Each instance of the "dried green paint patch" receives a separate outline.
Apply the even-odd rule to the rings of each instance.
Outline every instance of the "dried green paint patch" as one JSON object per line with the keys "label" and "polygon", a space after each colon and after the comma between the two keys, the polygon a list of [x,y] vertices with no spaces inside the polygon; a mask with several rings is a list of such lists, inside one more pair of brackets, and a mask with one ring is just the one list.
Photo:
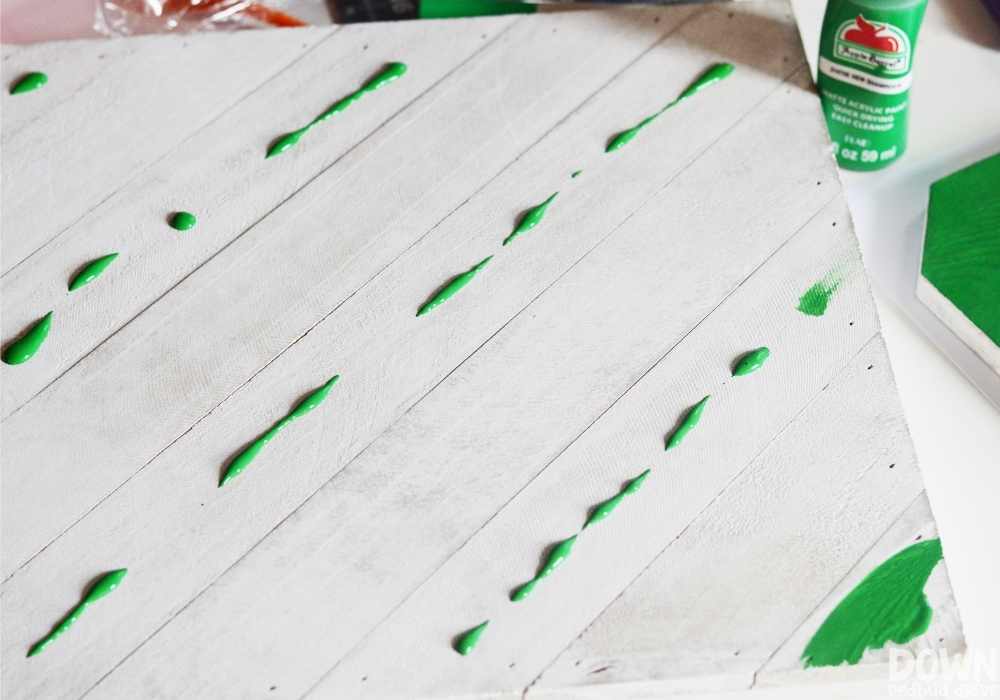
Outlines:
{"label": "dried green paint patch", "polygon": [[748,353],[741,358],[733,370],[733,377],[744,376],[755,371],[760,368],[770,355],[770,350],[766,347],[762,347]]}
{"label": "dried green paint patch", "polygon": [[88,264],[73,278],[68,287],[69,291],[73,291],[87,284],[97,277],[118,257],[118,253],[113,253],[97,259]]}
{"label": "dried green paint patch", "polygon": [[503,242],[504,247],[518,236],[518,235],[531,229],[538,225],[542,220],[548,207],[559,193],[557,191],[542,203],[531,209],[523,216],[514,230]]}
{"label": "dried green paint patch", "polygon": [[453,646],[456,651],[463,656],[468,654],[475,647],[483,633],[489,623],[489,619],[479,625],[469,630],[458,637]]}
{"label": "dried green paint patch", "polygon": [[465,286],[489,263],[493,256],[489,256],[478,264],[468,271],[457,276],[450,281],[425,304],[418,311],[416,316],[421,316],[429,312],[442,304],[453,296]]}
{"label": "dried green paint patch", "polygon": [[852,665],[858,662],[866,649],[881,649],[886,643],[905,644],[925,632],[933,615],[922,588],[942,555],[940,540],[934,539],[915,544],[897,553],[867,575],[833,610],[809,642],[801,656],[805,666],[838,666],[845,662]]}
{"label": "dried green paint patch", "polygon": [[636,493],[650,473],[648,469],[637,477],[628,482],[622,490],[617,495],[595,507],[585,524],[584,529],[608,517],[627,496]]}
{"label": "dried green paint patch", "polygon": [[569,555],[578,536],[575,535],[558,543],[552,549],[544,564],[533,579],[514,590],[510,597],[512,601],[517,602],[522,600],[530,594],[541,580],[550,575],[558,566],[562,564]]}
{"label": "dried green paint patch", "polygon": [[26,656],[31,657],[43,651],[57,638],[76,622],[85,609],[97,600],[107,595],[118,587],[127,573],[127,569],[120,569],[106,573],[93,584],[80,603],[45,637],[33,646]]}
{"label": "dried green paint patch", "polygon": [[669,450],[679,445],[682,441],[700,421],[707,403],[710,398],[709,394],[692,407],[686,414],[680,424],[667,440],[665,446],[665,450]]}
{"label": "dried green paint patch", "polygon": [[832,297],[843,281],[843,275],[839,268],[834,268],[805,292],[800,298],[797,309],[807,315],[818,317],[824,315]]}

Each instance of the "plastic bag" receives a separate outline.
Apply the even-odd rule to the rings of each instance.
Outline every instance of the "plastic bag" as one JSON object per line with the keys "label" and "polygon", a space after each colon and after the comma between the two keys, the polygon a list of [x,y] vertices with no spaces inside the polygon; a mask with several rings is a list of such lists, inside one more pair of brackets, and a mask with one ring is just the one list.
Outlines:
{"label": "plastic bag", "polygon": [[306,26],[305,22],[270,5],[252,0],[97,0],[94,26],[97,31],[112,36],[173,32],[195,32],[270,27],[289,27]]}

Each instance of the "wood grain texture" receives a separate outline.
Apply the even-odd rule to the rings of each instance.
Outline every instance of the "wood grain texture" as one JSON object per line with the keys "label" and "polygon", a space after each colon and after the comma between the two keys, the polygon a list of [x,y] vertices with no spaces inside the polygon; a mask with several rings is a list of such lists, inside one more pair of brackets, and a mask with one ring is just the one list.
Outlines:
{"label": "wood grain texture", "polygon": [[[608,35],[597,15],[572,13],[573,21],[561,21],[556,35],[544,24],[521,25],[522,31],[465,64],[420,100],[416,119],[400,118],[407,126],[391,130],[385,141],[367,140],[177,286],[3,424],[11,437],[3,442],[4,474],[5,575],[9,574],[100,501],[437,224],[621,69],[645,50],[636,40],[634,22],[618,26],[596,50],[586,38]],[[528,71],[538,58],[526,50],[534,44],[559,53],[549,71]],[[444,267],[439,260],[417,298],[440,284]],[[508,86],[512,89],[481,91],[480,84]],[[648,14],[644,25],[661,31]],[[63,467],[71,462],[76,468],[68,475]]]}
{"label": "wood grain texture", "polygon": [[[66,324],[21,375],[3,371],[3,694],[15,698],[424,697],[604,694],[655,678],[658,657],[693,689],[735,686],[812,624],[812,614],[921,490],[887,365],[860,371],[883,357],[875,313],[789,6],[784,1],[346,27],[302,47],[295,31],[253,33],[286,63],[203,106],[200,125],[158,154],[138,154],[135,173],[3,277],[4,340],[32,304],[52,304]],[[812,563],[799,572],[780,558],[776,577],[750,577],[763,607],[775,588],[794,587],[794,602],[769,609],[768,624],[744,621],[747,656],[733,663],[718,610],[699,600],[687,616],[663,602],[705,586],[725,594],[733,569],[701,571],[716,551],[744,564],[802,519],[845,536],[836,547],[797,555]],[[579,530],[588,510],[646,468],[653,469],[643,489],[581,538],[571,558],[522,604],[506,600],[511,588],[533,576],[545,547]],[[262,150],[394,59],[411,65],[405,78],[316,129],[294,149],[265,163]],[[128,582],[44,655],[24,656],[97,572],[128,566]],[[227,461],[333,373],[342,377],[323,404],[273,439],[237,481],[216,488]],[[627,148],[606,156],[606,139],[674,99],[706,66],[722,60],[738,66],[729,79],[664,114]],[[697,654],[684,656],[680,637],[634,623],[619,601],[643,601],[704,640]],[[578,648],[612,657],[633,626],[642,636],[606,684],[566,662]],[[448,303],[417,320],[415,312],[443,282],[492,253],[495,260]],[[845,278],[824,317],[797,312],[797,296],[835,267]],[[69,297],[61,288],[77,266],[110,248],[123,254],[99,280]],[[22,125],[16,140],[73,100],[101,109],[90,93],[120,67],[84,76],[53,108]],[[679,449],[664,454],[663,440],[684,410],[708,392],[714,396],[701,423]],[[541,225],[501,247],[519,215],[559,190]],[[454,636],[488,617],[494,621],[473,654],[462,658],[449,647]],[[773,352],[764,369],[732,379],[732,362],[763,343]],[[164,215],[182,206],[198,213],[199,227],[183,233],[164,228]],[[889,481],[864,460],[899,452],[901,466]],[[891,504],[862,528],[850,516],[881,497]],[[769,502],[805,492],[786,523]],[[829,488],[812,489],[795,480],[803,460]],[[844,512],[831,511],[834,495],[849,487],[863,490]]]}

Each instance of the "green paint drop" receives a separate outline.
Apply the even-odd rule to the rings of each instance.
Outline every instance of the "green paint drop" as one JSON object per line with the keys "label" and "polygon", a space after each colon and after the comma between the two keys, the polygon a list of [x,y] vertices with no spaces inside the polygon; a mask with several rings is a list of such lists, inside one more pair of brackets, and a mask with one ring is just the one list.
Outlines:
{"label": "green paint drop", "polygon": [[614,497],[598,505],[594,510],[584,525],[584,529],[606,518],[620,503],[626,496],[637,492],[650,472],[648,469],[639,476],[632,480]]}
{"label": "green paint drop", "polygon": [[733,376],[743,376],[753,372],[761,367],[770,355],[770,350],[766,347],[762,347],[745,354],[739,361],[733,371]]}
{"label": "green paint drop", "polygon": [[698,403],[690,409],[679,426],[670,437],[666,443],[665,449],[668,450],[679,445],[686,435],[697,425],[700,420],[710,396],[705,397]]}
{"label": "green paint drop", "polygon": [[832,295],[836,292],[843,279],[839,269],[833,269],[826,276],[815,284],[800,297],[797,309],[805,314],[818,317],[824,315]]}
{"label": "green paint drop", "polygon": [[517,588],[511,595],[511,600],[515,602],[522,600],[528,596],[536,586],[538,582],[552,573],[569,555],[577,536],[575,535],[557,544],[550,553],[544,564],[535,577],[530,581]]}
{"label": "green paint drop", "polygon": [[310,129],[337,114],[345,110],[366,95],[402,77],[407,70],[407,65],[396,62],[390,64],[377,75],[366,83],[358,90],[342,99],[325,111],[304,127],[281,137],[267,150],[266,159],[286,151],[298,143],[301,137]]}
{"label": "green paint drop", "polygon": [[493,256],[489,256],[470,270],[455,277],[418,311],[416,315],[418,317],[429,312],[449,299],[471,281],[475,275],[489,263]]}
{"label": "green paint drop", "polygon": [[85,266],[74,278],[70,283],[68,287],[69,291],[73,291],[87,284],[97,277],[118,257],[118,253],[113,253],[97,259]]}
{"label": "green paint drop", "polygon": [[3,353],[3,362],[10,365],[16,365],[26,362],[36,353],[46,339],[51,327],[52,312],[50,312],[37,322],[15,342],[11,343]]}
{"label": "green paint drop", "polygon": [[720,63],[712,66],[677,98],[662,109],[641,122],[636,126],[615,136],[606,148],[606,153],[620,149],[630,141],[646,126],[670,108],[702,91],[706,88],[719,82],[730,75],[734,69],[734,65],[727,63]]}
{"label": "green paint drop", "polygon": [[571,177],[573,179],[577,178],[583,171],[582,170],[578,170],[573,173]]}
{"label": "green paint drop", "polygon": [[219,484],[220,488],[237,476],[250,464],[268,442],[272,439],[285,427],[298,418],[313,410],[324,400],[335,383],[339,380],[339,375],[335,375],[324,385],[307,396],[284,418],[245,449],[233,458]]}
{"label": "green paint drop", "polygon": [[511,242],[516,236],[533,228],[541,222],[549,205],[559,193],[557,191],[541,204],[531,209],[523,216],[515,229],[503,242],[504,247]]}
{"label": "green paint drop", "polygon": [[462,634],[455,642],[453,648],[461,655],[467,655],[475,647],[488,624],[489,620],[488,620]]}
{"label": "green paint drop", "polygon": [[86,608],[95,601],[107,595],[117,588],[127,573],[127,569],[121,569],[106,573],[93,584],[80,603],[44,638],[34,645],[26,656],[31,657],[43,651],[58,637],[74,624]]}
{"label": "green paint drop", "polygon": [[11,95],[33,91],[45,85],[48,81],[48,76],[40,72],[31,72],[22,77],[10,90]]}
{"label": "green paint drop", "polygon": [[932,613],[923,589],[933,569],[942,556],[940,540],[934,539],[915,544],[897,553],[868,574],[833,610],[812,638],[801,656],[806,667],[823,666],[838,666],[845,661],[852,665],[858,662],[866,649],[881,649],[888,640],[896,644],[905,644],[925,632],[930,624]]}
{"label": "green paint drop", "polygon": [[170,223],[171,227],[177,230],[188,230],[192,228],[196,225],[197,221],[195,216],[188,212],[180,211],[182,212],[176,212],[171,218]]}

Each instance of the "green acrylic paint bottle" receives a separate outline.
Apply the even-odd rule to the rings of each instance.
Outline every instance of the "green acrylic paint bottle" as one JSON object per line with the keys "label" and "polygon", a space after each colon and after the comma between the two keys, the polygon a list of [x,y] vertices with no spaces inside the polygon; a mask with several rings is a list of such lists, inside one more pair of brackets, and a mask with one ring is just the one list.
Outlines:
{"label": "green acrylic paint bottle", "polygon": [[817,83],[838,165],[849,170],[868,171],[883,168],[898,159],[905,151],[908,123],[909,89],[911,83],[914,46],[928,0],[829,0],[821,34]]}

